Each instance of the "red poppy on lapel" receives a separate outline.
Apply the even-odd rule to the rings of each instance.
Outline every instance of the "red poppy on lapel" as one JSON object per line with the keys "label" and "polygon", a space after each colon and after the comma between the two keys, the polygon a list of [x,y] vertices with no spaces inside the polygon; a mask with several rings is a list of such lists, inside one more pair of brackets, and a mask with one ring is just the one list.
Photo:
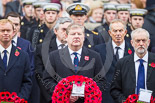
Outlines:
{"label": "red poppy on lapel", "polygon": [[21,50],[20,46],[19,48],[18,46],[17,48]]}
{"label": "red poppy on lapel", "polygon": [[128,54],[132,54],[132,51],[129,47],[128,50]]}
{"label": "red poppy on lapel", "polygon": [[155,62],[154,64],[153,62],[148,65],[151,66],[153,68],[155,68]]}
{"label": "red poppy on lapel", "polygon": [[84,60],[85,59],[87,62],[89,60],[89,56],[85,56]]}
{"label": "red poppy on lapel", "polygon": [[15,56],[18,56],[20,54],[18,50],[19,49],[16,49]]}

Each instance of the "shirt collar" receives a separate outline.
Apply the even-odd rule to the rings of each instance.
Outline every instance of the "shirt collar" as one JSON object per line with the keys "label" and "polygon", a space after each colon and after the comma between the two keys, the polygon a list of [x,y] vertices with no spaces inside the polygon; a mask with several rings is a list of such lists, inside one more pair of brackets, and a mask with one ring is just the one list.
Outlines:
{"label": "shirt collar", "polygon": [[[148,62],[148,52],[147,52],[142,59],[145,61],[146,62]],[[138,57],[136,53],[134,53],[134,62],[136,62],[140,59],[142,58],[140,58]]]}
{"label": "shirt collar", "polygon": [[15,40],[14,41],[17,45],[17,40],[18,36],[16,34],[15,37],[11,40]]}
{"label": "shirt collar", "polygon": [[123,51],[125,47],[125,41],[123,41],[123,43],[119,46],[117,46],[113,40],[112,41],[113,49],[115,49],[115,47],[120,47]]}
{"label": "shirt collar", "polygon": [[[57,47],[59,47],[62,43],[56,38]],[[64,45],[67,46],[67,43]]]}
{"label": "shirt collar", "polygon": [[10,55],[11,52],[12,44],[6,49],[3,47],[0,43],[0,54],[3,53],[4,50],[7,50],[7,51]]}
{"label": "shirt collar", "polygon": [[82,48],[81,47],[78,51],[74,51],[72,50],[68,47],[70,55],[71,55],[75,52],[79,54],[80,56],[82,52]]}

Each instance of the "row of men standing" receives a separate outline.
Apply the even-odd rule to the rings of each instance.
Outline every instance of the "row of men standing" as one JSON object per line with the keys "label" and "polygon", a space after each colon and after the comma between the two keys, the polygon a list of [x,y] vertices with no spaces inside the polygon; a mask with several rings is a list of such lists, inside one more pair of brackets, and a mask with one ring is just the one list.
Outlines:
{"label": "row of men standing", "polygon": [[[104,64],[108,62],[109,63],[114,63],[114,65],[109,65],[114,67],[113,68],[109,70],[108,69],[103,72],[110,72],[106,74],[106,76],[108,83],[106,84],[111,84],[112,80],[114,74],[115,64],[118,58],[122,58],[124,55],[128,55],[130,49],[133,53],[130,43],[126,43],[124,40],[127,31],[126,31],[124,23],[120,20],[114,20],[111,24],[109,33],[112,39],[113,40],[108,40],[107,44],[102,44],[100,45],[95,47],[95,50],[99,52],[101,56],[101,60],[97,53],[91,50],[84,48],[86,47],[88,48],[92,48],[93,46],[104,42],[104,39],[100,38],[102,36],[101,35],[95,32],[94,33],[78,25],[75,25],[75,27],[70,26],[70,28],[67,34],[67,38],[68,38],[72,41],[67,40],[67,42],[68,46],[65,48],[61,50],[50,53],[50,61],[52,66],[58,74],[62,77],[66,77],[70,75],[80,74],[86,76],[93,78],[95,76],[102,70],[102,63]],[[36,77],[38,81],[41,92],[41,101],[42,99],[41,103],[44,103],[51,102],[51,97],[54,87],[57,83],[58,82],[57,80],[53,80],[49,74],[51,74],[49,72],[45,71],[45,64],[49,63],[47,54],[52,51],[54,50],[64,48],[62,47],[67,45],[66,44],[65,38],[64,36],[66,33],[67,26],[72,23],[72,20],[68,18],[62,18],[58,19],[58,20],[55,17],[55,23],[57,21],[55,25],[47,20],[43,25],[49,26],[50,27],[54,29],[50,31],[46,34],[45,32],[44,38],[40,38],[39,37],[38,42],[43,43],[37,46],[35,60]],[[86,19],[86,13],[88,12],[89,8],[89,7],[83,4],[74,4],[70,6],[69,6],[67,10],[71,16],[74,22],[83,25]],[[80,54],[77,55],[80,61],[79,66],[82,67],[89,64],[90,61],[85,61],[84,57],[89,55],[90,60],[95,57],[95,64],[91,67],[90,65],[90,71],[83,71],[75,72],[75,68],[71,65],[73,60],[74,56],[72,56],[72,51],[76,51]],[[51,4],[53,5],[48,5],[44,6],[44,13],[47,14],[53,13],[57,16],[60,9],[60,7],[56,4]],[[106,56],[107,56],[109,51],[113,51],[115,52],[110,52],[115,54],[114,61],[106,61],[108,60]],[[105,89],[105,83],[104,85],[105,80],[102,78],[99,82],[101,90]],[[113,103],[109,101],[113,98],[109,99],[105,98],[104,93],[103,94],[103,102],[108,102]],[[78,102],[82,101],[77,98],[71,97],[71,102],[78,100]],[[106,87],[106,93],[110,93],[109,89],[111,88],[107,85]],[[118,51],[121,52],[121,55],[117,56],[116,55]],[[77,46],[79,42],[85,42],[80,44],[80,45],[76,47],[76,44]],[[121,48],[117,49],[116,50],[115,46],[119,46]],[[44,32],[44,29],[40,29],[40,31]],[[85,34],[85,37],[80,37],[80,36]],[[72,47],[72,42],[76,43]],[[68,66],[64,65],[64,62],[66,62]],[[65,44],[62,46],[58,46],[60,45],[58,44]],[[61,53],[63,57],[59,58],[61,57],[59,53]],[[109,50],[105,49],[105,48],[109,47]],[[36,45],[34,41],[34,43],[34,48]],[[64,59],[64,61],[62,64],[62,59]],[[110,98],[110,94],[109,96],[107,95],[108,98]],[[29,36],[33,36],[35,34],[33,34]],[[93,72],[94,70],[95,68],[95,73]],[[104,78],[104,73],[102,74]],[[49,18],[49,20],[53,20],[51,19]],[[80,20],[77,18],[81,18]],[[38,36],[42,36],[44,35],[40,35]],[[67,58],[71,56],[71,58]],[[74,37],[75,35],[75,38],[71,38]],[[26,1],[25,4],[27,4]],[[21,24],[23,24],[22,21]],[[85,47],[82,47],[84,45]],[[110,55],[108,57],[112,55],[110,54]],[[49,15],[47,18],[48,19]],[[29,32],[32,33],[34,32]],[[73,40],[76,39],[75,41]]]}

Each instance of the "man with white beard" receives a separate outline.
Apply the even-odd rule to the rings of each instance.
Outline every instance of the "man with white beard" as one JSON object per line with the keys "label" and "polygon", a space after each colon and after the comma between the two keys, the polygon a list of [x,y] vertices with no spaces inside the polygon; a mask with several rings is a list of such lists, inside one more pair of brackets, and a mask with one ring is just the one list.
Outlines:
{"label": "man with white beard", "polygon": [[127,97],[132,94],[139,94],[140,88],[153,91],[152,95],[154,98],[155,94],[155,78],[155,71],[153,70],[155,61],[155,55],[147,51],[147,49],[150,43],[150,41],[149,37],[150,37],[149,33],[145,29],[139,28],[131,32],[131,43],[134,48],[135,51],[136,52],[131,55],[127,56],[122,59],[120,59],[116,65],[115,77],[111,87],[111,94],[115,102],[120,103],[122,103],[123,100],[126,100]]}

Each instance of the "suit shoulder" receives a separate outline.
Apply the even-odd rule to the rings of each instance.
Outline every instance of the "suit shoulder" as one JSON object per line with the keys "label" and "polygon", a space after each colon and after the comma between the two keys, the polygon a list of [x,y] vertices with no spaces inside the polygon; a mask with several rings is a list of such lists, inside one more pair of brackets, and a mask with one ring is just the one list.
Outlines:
{"label": "suit shoulder", "polygon": [[134,55],[132,54],[130,55],[128,55],[118,60],[120,61],[117,62],[123,62],[124,63],[130,61],[131,59]]}
{"label": "suit shoulder", "polygon": [[84,46],[84,49],[88,49],[87,50],[89,54],[89,55],[93,56],[97,55],[95,56],[99,55],[99,53],[91,49],[85,48]]}
{"label": "suit shoulder", "polygon": [[27,40],[23,38],[19,37],[18,37],[20,41],[26,43],[26,44],[30,44],[30,41]]}
{"label": "suit shoulder", "polygon": [[155,53],[149,52],[149,57],[155,60]]}

